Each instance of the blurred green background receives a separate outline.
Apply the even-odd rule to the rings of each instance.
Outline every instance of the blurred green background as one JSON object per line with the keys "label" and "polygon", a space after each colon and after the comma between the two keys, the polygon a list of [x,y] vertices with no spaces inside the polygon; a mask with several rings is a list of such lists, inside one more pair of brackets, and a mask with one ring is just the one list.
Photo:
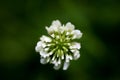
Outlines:
{"label": "blurred green background", "polygon": [[[120,28],[120,1],[118,0],[1,0],[0,3],[0,80],[55,80],[120,80],[120,62],[119,64],[120,58],[120,51],[119,53],[120,45],[119,47],[120,41],[119,36]],[[81,42],[82,47],[80,51],[81,53],[81,57],[79,60],[75,61],[71,61],[71,64],[67,71],[64,71],[61,69],[57,71],[53,70],[53,65],[48,64],[46,65],[41,65],[39,61],[40,57],[38,53],[35,52],[35,47],[38,40],[41,35],[47,35],[47,31],[45,30],[45,26],[49,26],[53,20],[55,20],[58,19],[64,24],[69,21],[73,23],[76,27],[76,29],[80,29],[83,33],[83,37],[77,42]]]}

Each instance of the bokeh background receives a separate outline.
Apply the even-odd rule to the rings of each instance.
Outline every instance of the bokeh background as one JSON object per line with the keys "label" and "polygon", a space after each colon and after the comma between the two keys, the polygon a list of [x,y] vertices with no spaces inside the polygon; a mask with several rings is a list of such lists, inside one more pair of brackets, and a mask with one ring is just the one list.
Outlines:
{"label": "bokeh background", "polygon": [[[120,29],[120,0],[0,0],[0,80],[55,80],[120,80],[120,45],[120,38],[119,40],[120,34],[119,35]],[[82,47],[80,51],[81,55],[80,59],[76,61],[71,61],[71,64],[67,71],[64,71],[61,69],[57,71],[53,70],[53,65],[48,64],[46,65],[41,65],[39,61],[41,59],[40,58],[39,54],[35,52],[35,48],[36,44],[39,39],[40,36],[44,34],[47,35],[47,31],[45,30],[45,26],[49,26],[53,20],[59,19],[63,24],[70,21],[76,26],[76,29],[80,29],[83,33],[83,37],[79,40],[77,41],[81,43]]]}

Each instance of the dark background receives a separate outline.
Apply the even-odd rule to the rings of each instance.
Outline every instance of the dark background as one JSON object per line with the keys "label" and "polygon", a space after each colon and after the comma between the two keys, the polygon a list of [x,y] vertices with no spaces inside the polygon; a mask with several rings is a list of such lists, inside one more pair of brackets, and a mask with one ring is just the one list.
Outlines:
{"label": "dark background", "polygon": [[[0,3],[0,80],[55,80],[120,80],[120,41],[119,37],[120,37],[119,33],[120,31],[120,1],[118,0],[1,0]],[[82,47],[80,51],[81,55],[80,59],[76,61],[71,61],[71,64],[67,71],[63,71],[62,69],[56,71],[53,69],[53,65],[48,64],[46,65],[41,65],[39,61],[41,59],[40,58],[39,54],[35,52],[35,47],[38,40],[41,35],[47,35],[47,31],[45,30],[45,26],[49,26],[53,20],[55,20],[58,19],[64,24],[68,22],[69,21],[73,23],[76,27],[76,29],[80,29],[83,34],[83,37],[79,40],[77,41],[81,43]]]}

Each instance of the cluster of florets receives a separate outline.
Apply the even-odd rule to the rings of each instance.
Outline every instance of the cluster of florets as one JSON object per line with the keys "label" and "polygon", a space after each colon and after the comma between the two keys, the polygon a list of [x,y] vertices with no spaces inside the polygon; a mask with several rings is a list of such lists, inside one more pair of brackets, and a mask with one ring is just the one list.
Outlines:
{"label": "cluster of florets", "polygon": [[80,53],[79,50],[81,47],[80,43],[76,42],[73,41],[76,39],[80,39],[82,36],[82,34],[80,30],[76,30],[74,26],[74,25],[69,22],[65,25],[62,25],[59,20],[54,20],[56,21],[53,21],[50,27],[46,27],[46,29],[49,35],[50,35],[49,37],[44,35],[41,38],[40,36],[40,41],[38,42],[36,47],[35,48],[36,51],[39,52],[41,59],[40,57],[40,62],[43,64],[49,63],[54,64],[54,69],[56,69],[56,70],[60,68],[62,64],[63,66],[63,70],[66,70],[69,66],[70,60],[76,60],[80,57]]}

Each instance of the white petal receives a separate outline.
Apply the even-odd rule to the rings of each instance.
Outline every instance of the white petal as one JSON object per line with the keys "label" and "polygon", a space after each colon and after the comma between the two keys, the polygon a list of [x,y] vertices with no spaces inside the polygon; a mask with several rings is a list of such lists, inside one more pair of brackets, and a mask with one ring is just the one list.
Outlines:
{"label": "white petal", "polygon": [[73,59],[71,55],[66,54],[66,62],[68,62]]}
{"label": "white petal", "polygon": [[47,31],[50,35],[53,34],[53,33],[58,31],[58,26],[56,25],[52,25],[48,28],[47,26],[46,29]]}
{"label": "white petal", "polygon": [[69,62],[64,62],[63,69],[63,70],[67,70],[69,66]]}
{"label": "white petal", "polygon": [[54,31],[58,31],[58,26],[57,25],[53,25],[49,27]]}
{"label": "white petal", "polygon": [[60,64],[56,66],[55,64],[53,68],[56,70],[60,69],[61,65],[62,64]]}
{"label": "white petal", "polygon": [[62,61],[64,58],[64,54],[62,49],[61,51],[61,53],[62,57],[61,55]]}
{"label": "white petal", "polygon": [[58,33],[61,33],[62,34],[65,30],[64,24],[63,26],[58,27]]}
{"label": "white petal", "polygon": [[80,54],[78,50],[77,50],[72,54],[74,54],[73,57],[74,55],[74,60],[78,60],[76,59],[80,58]]}
{"label": "white petal", "polygon": [[50,58],[41,58],[40,61],[41,64],[45,64],[49,62]]}
{"label": "white petal", "polygon": [[61,26],[61,22],[58,20],[54,20],[52,23],[52,25],[60,27]]}
{"label": "white petal", "polygon": [[50,55],[46,52],[42,50],[41,49],[40,54],[41,56],[45,58],[49,56]]}
{"label": "white petal", "polygon": [[60,36],[58,35],[56,35],[56,39],[60,39]]}
{"label": "white petal", "polygon": [[43,48],[42,43],[43,45],[42,41],[38,41],[40,42],[37,42],[37,46],[35,48],[36,52],[38,52],[42,50]]}
{"label": "white petal", "polygon": [[52,51],[47,54],[51,55],[53,54],[53,53]]}
{"label": "white petal", "polygon": [[61,59],[59,57],[58,64],[61,64]]}
{"label": "white petal", "polygon": [[57,63],[57,60],[54,58],[56,57],[53,57],[51,63],[55,65],[59,65]]}
{"label": "white petal", "polygon": [[52,60],[54,59],[52,59],[51,63],[54,64],[55,67],[59,67],[57,66],[61,65],[61,60],[60,57],[57,61],[57,59]]}
{"label": "white petal", "polygon": [[47,27],[45,27],[48,33],[51,33],[53,30],[51,28]]}
{"label": "white petal", "polygon": [[64,55],[62,55],[62,59],[64,59]]}
{"label": "white petal", "polygon": [[49,31],[49,27],[47,26],[44,28],[48,31]]}
{"label": "white petal", "polygon": [[74,46],[76,49],[80,49],[81,48],[80,43],[78,43],[76,42]]}
{"label": "white petal", "polygon": [[72,33],[70,32],[66,32],[66,35],[70,35]]}
{"label": "white petal", "polygon": [[52,59],[52,64],[55,59],[55,56],[53,56]]}
{"label": "white petal", "polygon": [[40,46],[36,46],[35,48],[36,52],[39,52],[44,49]]}
{"label": "white petal", "polygon": [[71,44],[70,49],[80,49],[81,47],[80,43],[74,42],[72,43]]}
{"label": "white petal", "polygon": [[44,42],[51,42],[53,40],[51,38],[44,35],[41,37],[40,36],[40,40]]}
{"label": "white petal", "polygon": [[46,43],[42,41],[39,41],[37,44],[38,47],[42,47],[42,48],[46,47]]}
{"label": "white petal", "polygon": [[42,64],[46,64],[47,63],[46,59],[42,58],[41,60],[40,58],[40,63]]}
{"label": "white petal", "polygon": [[44,48],[45,51],[48,51],[50,49],[48,48]]}
{"label": "white petal", "polygon": [[42,45],[42,41],[40,41],[36,43],[38,44],[36,45],[40,45],[41,46]]}
{"label": "white petal", "polygon": [[69,22],[68,22],[65,27],[66,27],[66,30],[70,31],[74,30],[74,25]]}
{"label": "white petal", "polygon": [[74,30],[73,32],[72,30],[73,38],[74,39],[78,39],[82,37],[82,34],[80,30]]}
{"label": "white petal", "polygon": [[53,34],[50,36],[54,38],[55,36],[55,34]]}

